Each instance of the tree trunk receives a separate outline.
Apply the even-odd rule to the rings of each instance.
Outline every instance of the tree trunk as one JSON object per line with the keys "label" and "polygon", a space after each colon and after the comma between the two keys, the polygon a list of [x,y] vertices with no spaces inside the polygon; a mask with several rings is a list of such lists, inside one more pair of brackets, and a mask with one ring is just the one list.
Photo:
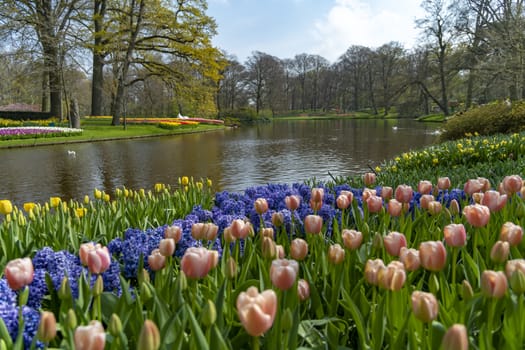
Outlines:
{"label": "tree trunk", "polygon": [[106,5],[106,0],[94,0],[94,28],[95,32],[94,37],[93,60],[92,89],[91,116],[98,116],[102,115],[103,88],[104,76],[103,78],[104,57],[103,53],[99,49],[102,45],[102,28]]}

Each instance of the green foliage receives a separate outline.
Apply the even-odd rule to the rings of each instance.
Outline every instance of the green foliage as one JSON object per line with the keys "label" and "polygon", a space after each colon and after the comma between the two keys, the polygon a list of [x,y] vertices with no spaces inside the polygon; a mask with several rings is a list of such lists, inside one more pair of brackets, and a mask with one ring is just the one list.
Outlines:
{"label": "green foliage", "polygon": [[451,140],[461,138],[469,134],[491,135],[499,133],[508,133],[519,132],[525,130],[525,101],[512,102],[510,107],[507,102],[501,101],[497,101],[492,103],[471,109],[465,112],[459,113],[448,119],[444,125],[444,131],[440,138],[443,140]]}

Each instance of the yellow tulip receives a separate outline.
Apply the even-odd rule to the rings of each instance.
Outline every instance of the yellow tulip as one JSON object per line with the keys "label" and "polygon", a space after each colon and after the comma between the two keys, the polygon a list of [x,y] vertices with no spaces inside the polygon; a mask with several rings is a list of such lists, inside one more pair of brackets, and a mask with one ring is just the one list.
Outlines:
{"label": "yellow tulip", "polygon": [[203,183],[201,182],[196,182],[196,185],[199,190],[202,190],[203,186]]}
{"label": "yellow tulip", "polygon": [[6,215],[10,214],[13,210],[13,208],[12,204],[10,200],[0,200],[0,214]]}
{"label": "yellow tulip", "polygon": [[110,195],[105,193],[103,195],[103,199],[105,202],[109,202],[110,200]]}
{"label": "yellow tulip", "polygon": [[189,178],[187,176],[183,176],[181,180],[181,184],[184,186],[187,186],[189,183]]}
{"label": "yellow tulip", "polygon": [[212,186],[212,180],[211,179],[207,179],[207,186],[210,187]]}
{"label": "yellow tulip", "polygon": [[95,198],[97,199],[101,199],[102,197],[102,192],[99,190],[95,188],[94,193]]}
{"label": "yellow tulip", "polygon": [[26,212],[30,212],[31,211],[35,208],[36,204],[33,202],[27,202],[23,204],[23,207]]}
{"label": "yellow tulip", "polygon": [[119,188],[118,187],[115,191],[115,193],[116,197],[120,197],[122,194],[122,190]]}
{"label": "yellow tulip", "polygon": [[60,205],[61,201],[60,197],[51,197],[50,200],[50,206],[54,208],[58,207]]}
{"label": "yellow tulip", "polygon": [[75,211],[76,216],[79,218],[80,218],[84,217],[87,212],[87,209],[85,208],[77,208]]}
{"label": "yellow tulip", "polygon": [[124,189],[124,196],[127,197],[129,196],[129,190],[128,189]]}
{"label": "yellow tulip", "polygon": [[160,183],[156,183],[154,186],[155,192],[159,193],[162,192],[165,187],[165,185]]}
{"label": "yellow tulip", "polygon": [[139,191],[140,197],[144,198],[145,196],[145,191],[142,187]]}
{"label": "yellow tulip", "polygon": [[89,204],[90,200],[88,195],[85,195],[84,198],[84,204],[87,204],[85,205]]}

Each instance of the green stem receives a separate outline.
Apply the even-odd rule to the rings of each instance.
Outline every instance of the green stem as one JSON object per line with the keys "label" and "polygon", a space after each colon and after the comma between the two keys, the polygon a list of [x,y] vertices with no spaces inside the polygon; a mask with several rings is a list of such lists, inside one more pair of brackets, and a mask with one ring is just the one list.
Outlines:
{"label": "green stem", "polygon": [[260,338],[255,336],[253,337],[252,338],[252,350],[259,350],[260,348],[259,339]]}

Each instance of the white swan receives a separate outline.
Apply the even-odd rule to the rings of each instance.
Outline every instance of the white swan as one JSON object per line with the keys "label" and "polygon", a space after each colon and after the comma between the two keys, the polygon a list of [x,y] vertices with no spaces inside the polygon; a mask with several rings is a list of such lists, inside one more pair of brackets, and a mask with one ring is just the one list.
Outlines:
{"label": "white swan", "polygon": [[72,150],[69,150],[67,151],[69,156],[74,157],[76,157],[76,152]]}

